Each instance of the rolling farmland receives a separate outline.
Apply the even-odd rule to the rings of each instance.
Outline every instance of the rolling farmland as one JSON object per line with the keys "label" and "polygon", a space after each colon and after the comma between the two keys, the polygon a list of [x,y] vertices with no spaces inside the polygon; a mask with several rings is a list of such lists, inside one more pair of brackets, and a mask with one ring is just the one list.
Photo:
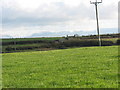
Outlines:
{"label": "rolling farmland", "polygon": [[[43,38],[23,38],[7,39],[3,39],[1,43],[0,41],[1,44],[2,42],[2,53],[18,52],[33,51],[44,51],[48,50],[61,49],[65,49],[74,47],[78,47],[93,46],[98,46],[98,40],[96,39],[89,39],[89,37],[85,36],[87,37],[67,37],[69,38],[65,37],[67,38],[59,37]],[[118,38],[102,38],[102,46],[105,46],[118,45]],[[90,38],[94,38],[96,37],[92,37]]]}
{"label": "rolling farmland", "polygon": [[2,54],[3,58],[3,88],[118,88],[118,46],[105,46],[103,47],[88,47],[76,48],[59,50],[43,51],[24,52],[10,53],[4,53]]}
{"label": "rolling farmland", "polygon": [[120,42],[119,22],[118,18],[120,18],[120,3],[116,0],[105,0],[88,0],[84,1],[80,0],[43,0],[2,0],[0,6],[1,16],[0,31],[1,31],[0,36],[0,61],[1,59],[0,68],[0,90],[14,90],[19,89],[24,90],[39,89],[37,90],[48,89],[60,89],[58,90],[65,89],[71,90],[74,89],[81,89],[85,90],[101,89],[105,90],[107,89],[114,90],[118,90],[120,86],[120,73],[119,69],[120,61],[120,54],[119,50]]}

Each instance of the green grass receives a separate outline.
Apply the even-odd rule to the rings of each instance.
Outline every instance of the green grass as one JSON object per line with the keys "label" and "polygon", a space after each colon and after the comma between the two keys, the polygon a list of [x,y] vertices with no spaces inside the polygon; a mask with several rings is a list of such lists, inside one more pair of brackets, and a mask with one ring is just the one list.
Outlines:
{"label": "green grass", "polygon": [[119,38],[105,38],[101,40],[112,41],[114,43],[116,43],[118,39]]}
{"label": "green grass", "polygon": [[[101,38],[102,41],[113,41],[111,42],[116,43],[118,39],[119,38]],[[93,39],[87,39],[89,40],[93,40]],[[94,40],[98,40],[99,39],[95,39]]]}
{"label": "green grass", "polygon": [[105,47],[90,47],[76,48],[61,50],[41,51],[28,52],[10,53],[6,53],[2,54],[3,58],[3,87],[6,88],[117,88],[118,86],[118,46],[107,46]]}
{"label": "green grass", "polygon": [[[2,42],[7,42],[20,41],[28,41],[41,40],[57,40],[63,38],[61,37],[42,37],[44,38],[40,37],[42,38],[18,38],[6,39],[2,39]],[[106,40],[115,42],[119,39],[117,38],[102,38],[102,40]],[[94,39],[94,40],[98,40],[96,39]],[[93,39],[92,39],[92,40],[93,40]]]}

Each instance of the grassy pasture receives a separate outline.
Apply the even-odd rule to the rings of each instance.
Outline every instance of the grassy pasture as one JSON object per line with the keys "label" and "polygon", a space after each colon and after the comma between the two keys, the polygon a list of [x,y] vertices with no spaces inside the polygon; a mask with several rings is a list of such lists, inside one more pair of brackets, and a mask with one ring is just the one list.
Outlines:
{"label": "grassy pasture", "polygon": [[[101,38],[102,41],[113,41],[111,42],[116,43],[118,39],[119,38]],[[88,40],[92,40],[94,39],[90,39]],[[93,40],[97,40],[99,39],[95,39]]]}
{"label": "grassy pasture", "polygon": [[113,41],[111,42],[116,43],[118,39],[119,38],[105,38],[101,40]]}
{"label": "grassy pasture", "polygon": [[3,58],[3,87],[6,88],[117,88],[118,86],[118,46],[107,46],[105,47],[91,47],[75,48],[63,50],[40,51],[28,52],[10,53],[6,53],[2,54]]}
{"label": "grassy pasture", "polygon": [[[47,38],[19,38],[7,39],[2,39],[2,42],[6,42],[19,41],[27,41],[40,40],[57,40],[63,37],[49,37]],[[102,40],[104,40],[113,41],[114,43],[119,39],[117,38],[102,38]],[[98,39],[93,39],[96,40]]]}

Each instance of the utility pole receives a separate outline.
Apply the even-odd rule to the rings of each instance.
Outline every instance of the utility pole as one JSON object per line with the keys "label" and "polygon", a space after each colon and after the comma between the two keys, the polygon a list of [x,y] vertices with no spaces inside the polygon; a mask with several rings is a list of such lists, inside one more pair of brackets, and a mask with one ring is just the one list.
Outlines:
{"label": "utility pole", "polygon": [[102,0],[99,2],[96,0],[95,2],[91,2],[90,0],[90,4],[95,4],[96,15],[97,27],[98,38],[99,42],[99,46],[101,46],[101,40],[100,35],[99,26],[98,13],[98,7],[97,7],[99,3],[102,3]]}

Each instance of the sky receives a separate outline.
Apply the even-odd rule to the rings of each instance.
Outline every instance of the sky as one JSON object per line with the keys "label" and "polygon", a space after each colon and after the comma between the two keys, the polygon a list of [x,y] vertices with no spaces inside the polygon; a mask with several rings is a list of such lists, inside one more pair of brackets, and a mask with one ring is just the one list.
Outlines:
{"label": "sky", "polygon": [[[0,27],[3,26],[0,29],[1,32],[0,35],[3,38],[11,38],[9,37],[15,38],[34,37],[41,37],[45,36],[52,37],[59,35],[57,36],[62,36],[68,34],[91,34],[96,33],[96,26],[95,11],[95,7],[92,3],[91,5],[90,2],[90,0],[1,0],[0,3],[0,18],[1,22],[0,23]],[[99,17],[100,29],[102,33],[115,33],[117,32],[118,24],[118,0],[103,0],[103,3],[98,5],[99,11]],[[91,1],[95,1],[96,0],[91,0]],[[99,1],[101,0],[97,0]]]}

